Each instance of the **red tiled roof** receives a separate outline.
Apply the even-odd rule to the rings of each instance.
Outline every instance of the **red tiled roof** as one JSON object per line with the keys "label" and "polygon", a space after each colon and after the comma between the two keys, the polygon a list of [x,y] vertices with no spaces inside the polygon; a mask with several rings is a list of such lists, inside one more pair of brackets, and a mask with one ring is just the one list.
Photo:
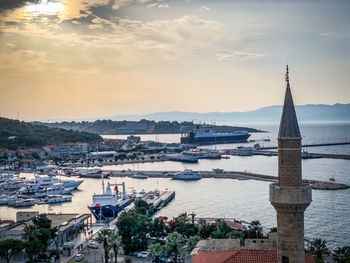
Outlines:
{"label": "red tiled roof", "polygon": [[[278,263],[277,256],[277,250],[264,250],[242,249],[234,249],[236,250],[231,250],[208,252],[201,252],[195,255],[193,263],[209,263],[213,262],[218,263]],[[314,259],[312,255],[305,255],[305,263],[315,263]]]}
{"label": "red tiled roof", "polygon": [[76,144],[72,142],[66,142],[68,143],[65,143],[62,145],[71,146]]}
{"label": "red tiled roof", "polygon": [[30,154],[31,152],[30,151],[21,149],[21,150],[18,151],[20,155],[21,154]]}
{"label": "red tiled roof", "polygon": [[35,162],[35,160],[29,159],[22,159],[22,162],[26,163],[30,163]]}
{"label": "red tiled roof", "polygon": [[227,225],[228,226],[233,229],[243,229],[244,227],[244,225],[238,222],[229,220],[225,220],[225,222]]}
{"label": "red tiled roof", "polygon": [[47,145],[47,148],[51,149],[55,149],[57,147],[54,145]]}
{"label": "red tiled roof", "polygon": [[201,252],[195,255],[194,260],[193,258],[193,263],[211,263],[216,262],[214,263],[219,263],[226,262],[224,261],[239,252],[236,250],[224,250],[226,251],[221,251],[205,252]]}

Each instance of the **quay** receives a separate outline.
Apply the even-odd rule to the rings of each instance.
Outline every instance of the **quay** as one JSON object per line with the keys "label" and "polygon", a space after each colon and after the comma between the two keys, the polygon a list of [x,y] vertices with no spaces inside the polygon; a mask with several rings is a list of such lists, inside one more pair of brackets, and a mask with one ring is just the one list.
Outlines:
{"label": "quay", "polygon": [[[217,172],[209,171],[198,171],[202,178],[219,178],[230,179],[247,180],[251,179],[252,180],[256,180],[272,182],[278,182],[278,176],[273,176],[260,174],[248,172],[230,171]],[[324,181],[304,179],[303,182],[311,184],[313,189],[324,190],[341,190],[350,188],[350,186],[345,184],[328,181]],[[148,176],[150,178],[171,178],[177,171],[138,171],[138,172]],[[120,177],[131,177],[136,171],[129,170],[125,171],[115,170],[113,172],[113,176]]]}
{"label": "quay", "polygon": [[[350,145],[350,142],[336,142],[334,143],[328,143],[312,144],[305,144],[301,146],[303,147],[316,147],[329,146],[346,145]],[[278,147],[276,146],[272,146],[274,147],[262,147],[258,149],[264,150],[273,149],[277,149]]]}
{"label": "quay", "polygon": [[146,195],[141,198],[141,199],[145,201],[153,207],[154,211],[157,211],[161,209],[169,203],[175,196],[175,191],[149,191]]}

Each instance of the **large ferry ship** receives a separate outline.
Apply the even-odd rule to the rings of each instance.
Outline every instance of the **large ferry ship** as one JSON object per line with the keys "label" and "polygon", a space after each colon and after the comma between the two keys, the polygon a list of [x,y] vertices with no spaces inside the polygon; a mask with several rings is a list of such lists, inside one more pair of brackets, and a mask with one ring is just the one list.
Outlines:
{"label": "large ferry ship", "polygon": [[220,144],[231,143],[246,142],[248,138],[252,135],[248,132],[244,131],[239,131],[231,133],[215,133],[213,128],[208,126],[203,126],[191,131],[186,135],[181,137],[181,143],[186,144],[197,144],[201,145],[210,144]]}
{"label": "large ferry ship", "polygon": [[[131,203],[134,199],[134,196],[130,196],[130,197],[126,194],[125,183],[119,184],[112,184],[108,183],[106,189],[104,189],[104,183],[102,179],[102,183],[103,193],[101,194],[93,194],[93,202],[92,206],[88,206],[89,209],[95,217],[97,221],[103,221],[108,222],[112,220],[117,217],[118,213]],[[118,189],[118,185],[123,187],[123,193],[119,193]],[[110,186],[114,186],[114,191],[113,193]]]}

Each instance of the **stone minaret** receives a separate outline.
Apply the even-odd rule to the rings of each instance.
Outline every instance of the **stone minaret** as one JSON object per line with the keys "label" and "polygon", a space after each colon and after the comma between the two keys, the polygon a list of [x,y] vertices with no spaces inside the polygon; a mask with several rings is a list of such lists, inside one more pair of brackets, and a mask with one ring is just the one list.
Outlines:
{"label": "stone minaret", "polygon": [[312,200],[311,190],[311,186],[302,182],[301,155],[301,137],[289,83],[289,73],[287,64],[286,81],[286,90],[278,137],[278,166],[279,182],[270,185],[270,194],[269,198],[271,203],[277,211],[277,219],[278,241],[278,263],[305,263],[304,236],[304,210],[308,207]]}

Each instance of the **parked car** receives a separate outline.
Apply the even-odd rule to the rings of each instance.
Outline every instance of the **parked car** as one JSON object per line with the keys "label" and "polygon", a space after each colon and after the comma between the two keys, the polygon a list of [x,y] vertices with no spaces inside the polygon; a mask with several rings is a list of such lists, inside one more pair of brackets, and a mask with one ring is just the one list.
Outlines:
{"label": "parked car", "polygon": [[147,258],[149,254],[147,251],[141,251],[143,252],[139,252],[137,255],[138,258]]}
{"label": "parked car", "polygon": [[81,261],[84,257],[84,255],[82,254],[77,254],[76,256],[75,254],[74,260],[77,261]]}
{"label": "parked car", "polygon": [[88,245],[89,248],[98,249],[99,247],[99,243],[92,241],[94,242],[90,242]]}

